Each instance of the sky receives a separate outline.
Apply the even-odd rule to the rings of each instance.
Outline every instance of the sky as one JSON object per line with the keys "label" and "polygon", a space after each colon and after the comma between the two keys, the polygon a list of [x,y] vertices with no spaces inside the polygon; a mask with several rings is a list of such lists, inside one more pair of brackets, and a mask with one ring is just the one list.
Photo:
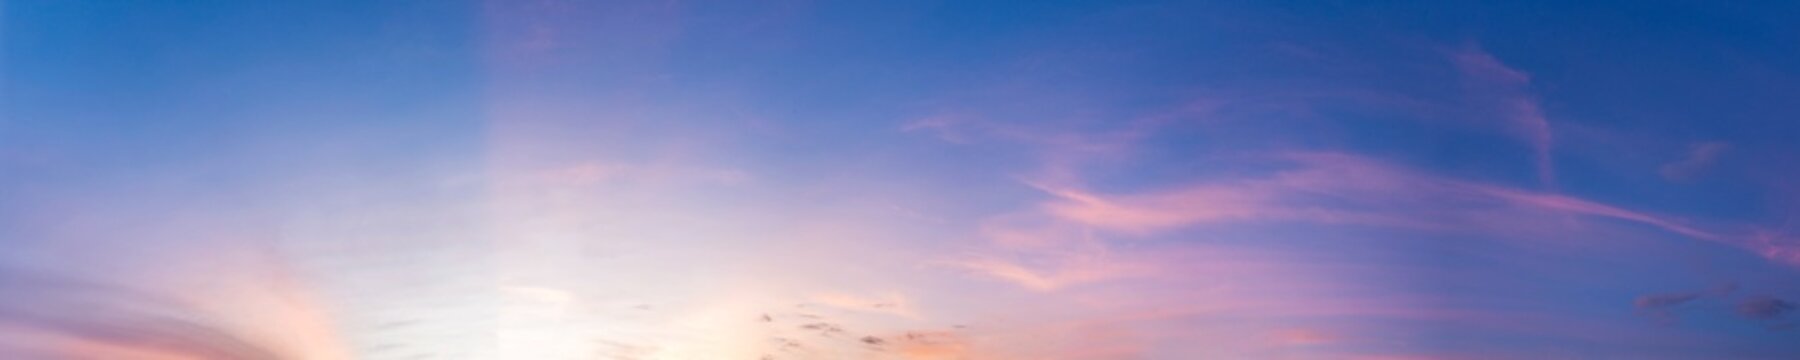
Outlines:
{"label": "sky", "polygon": [[1800,359],[1800,118],[1800,4],[1771,1],[1025,1],[479,1],[105,2],[9,0],[0,11],[0,358],[45,359]]}

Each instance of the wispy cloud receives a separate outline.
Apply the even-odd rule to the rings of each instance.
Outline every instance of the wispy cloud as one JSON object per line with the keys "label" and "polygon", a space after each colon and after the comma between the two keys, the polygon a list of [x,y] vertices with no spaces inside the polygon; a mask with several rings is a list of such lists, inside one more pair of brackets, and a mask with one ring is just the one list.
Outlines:
{"label": "wispy cloud", "polygon": [[1671,307],[1686,303],[1700,297],[1702,293],[1694,292],[1683,292],[1679,293],[1654,294],[1642,296],[1634,300],[1633,304],[1640,308],[1654,309]]}
{"label": "wispy cloud", "polygon": [[1342,336],[1336,333],[1319,329],[1307,328],[1294,328],[1277,331],[1271,335],[1272,340],[1278,344],[1285,346],[1303,346],[1325,344],[1342,340]]}
{"label": "wispy cloud", "polygon": [[1796,304],[1786,300],[1770,296],[1754,296],[1741,300],[1735,308],[1738,314],[1751,319],[1775,319],[1797,308]]}
{"label": "wispy cloud", "polygon": [[1728,143],[1720,142],[1702,142],[1692,144],[1682,158],[1662,165],[1658,170],[1659,174],[1666,179],[1673,181],[1690,181],[1712,166],[1730,147]]}
{"label": "wispy cloud", "polygon": [[12,356],[35,353],[57,358],[77,358],[119,356],[143,356],[148,358],[259,359],[284,359],[305,356],[271,345],[264,339],[224,321],[223,314],[209,312],[192,303],[128,288],[44,275],[12,269],[0,271],[0,289],[11,295],[0,303],[0,339],[18,339],[18,341],[0,340],[0,353]]}
{"label": "wispy cloud", "polygon": [[1270,159],[1285,162],[1293,167],[1263,177],[1188,184],[1169,189],[1122,195],[1099,194],[1081,190],[1039,186],[1057,199],[1043,205],[1047,212],[1069,221],[1102,229],[1139,233],[1210,223],[1287,221],[1489,233],[1537,217],[1562,214],[1609,218],[1641,223],[1697,239],[1724,240],[1720,235],[1700,230],[1681,221],[1570,196],[1439,176],[1350,153],[1286,153]]}
{"label": "wispy cloud", "polygon": [[843,292],[828,292],[812,295],[809,302],[841,309],[856,311],[891,315],[911,319],[918,319],[920,315],[910,298],[898,292],[889,291],[873,295],[861,295]]}
{"label": "wispy cloud", "polygon": [[1685,291],[1644,295],[1637,298],[1633,301],[1633,306],[1655,320],[1666,324],[1674,321],[1675,317],[1673,313],[1674,309],[1704,297],[1722,297],[1728,295],[1736,289],[1736,283],[1730,282],[1702,291]]}
{"label": "wispy cloud", "polygon": [[1101,259],[1096,259],[1090,255],[1067,255],[1054,258],[1052,262],[1039,268],[1029,267],[1016,262],[993,258],[980,258],[945,262],[944,264],[957,268],[965,269],[981,275],[1006,281],[1022,287],[1038,291],[1052,291],[1075,285],[1120,278],[1143,273],[1142,269],[1136,268],[1128,264],[1111,263]]}
{"label": "wispy cloud", "polygon": [[[1140,192],[1113,194],[1048,183],[1027,183],[1050,196],[1027,213],[991,218],[983,230],[988,240],[1015,254],[1037,254],[1033,265],[990,258],[957,262],[959,266],[1041,291],[1129,276],[1134,271],[1148,271],[1148,265],[1096,260],[1111,247],[1109,236],[1154,236],[1176,230],[1212,225],[1294,223],[1382,228],[1428,233],[1450,233],[1535,242],[1540,238],[1583,238],[1609,231],[1629,231],[1631,222],[1683,237],[1745,248],[1781,264],[1800,265],[1790,253],[1791,242],[1766,233],[1760,237],[1717,230],[1734,228],[1729,224],[1698,225],[1674,217],[1639,211],[1559,193],[1525,189],[1439,175],[1354,154],[1323,152],[1294,152],[1264,157],[1288,167],[1265,175],[1203,181]],[[1689,300],[1698,293],[1647,297],[1639,300],[1639,306],[1658,309]]]}
{"label": "wispy cloud", "polygon": [[1470,46],[1450,54],[1451,60],[1466,79],[1466,83],[1476,97],[1475,104],[1487,111],[1491,111],[1504,123],[1504,127],[1527,144],[1532,152],[1535,170],[1541,185],[1554,190],[1556,181],[1553,151],[1554,141],[1552,127],[1539,102],[1529,89],[1532,80],[1529,74],[1506,64],[1488,52],[1478,47]]}

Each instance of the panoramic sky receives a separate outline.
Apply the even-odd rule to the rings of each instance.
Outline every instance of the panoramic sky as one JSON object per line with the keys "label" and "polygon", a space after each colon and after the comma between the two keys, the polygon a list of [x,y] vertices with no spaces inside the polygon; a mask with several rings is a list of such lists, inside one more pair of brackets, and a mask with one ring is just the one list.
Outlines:
{"label": "panoramic sky", "polygon": [[1500,1],[1464,2],[1307,1],[374,1],[180,2],[11,0],[0,9],[0,359],[1800,359],[1800,38],[1800,3],[1769,1]]}

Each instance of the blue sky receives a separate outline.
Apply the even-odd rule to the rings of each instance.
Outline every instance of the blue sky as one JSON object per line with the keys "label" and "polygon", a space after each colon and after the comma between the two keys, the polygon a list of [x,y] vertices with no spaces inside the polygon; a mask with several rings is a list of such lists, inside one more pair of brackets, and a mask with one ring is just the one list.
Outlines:
{"label": "blue sky", "polygon": [[1800,83],[1800,7],[1779,2],[1251,2],[1245,1],[815,2],[537,1],[470,2],[121,3],[16,1],[0,4],[0,246],[0,288],[15,295],[0,303],[0,355],[124,358],[893,359],[1193,359],[1792,358],[1800,355],[1795,309],[1800,298],[1800,189],[1793,94]]}

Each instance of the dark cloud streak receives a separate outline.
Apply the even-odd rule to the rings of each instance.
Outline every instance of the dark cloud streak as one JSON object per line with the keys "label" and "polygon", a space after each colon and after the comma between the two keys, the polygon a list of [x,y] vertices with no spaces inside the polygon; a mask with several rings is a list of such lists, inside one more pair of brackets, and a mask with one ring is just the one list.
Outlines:
{"label": "dark cloud streak", "polygon": [[1736,308],[1738,314],[1747,318],[1762,320],[1773,319],[1780,317],[1796,308],[1796,304],[1786,300],[1768,296],[1753,296],[1745,299],[1739,302]]}

